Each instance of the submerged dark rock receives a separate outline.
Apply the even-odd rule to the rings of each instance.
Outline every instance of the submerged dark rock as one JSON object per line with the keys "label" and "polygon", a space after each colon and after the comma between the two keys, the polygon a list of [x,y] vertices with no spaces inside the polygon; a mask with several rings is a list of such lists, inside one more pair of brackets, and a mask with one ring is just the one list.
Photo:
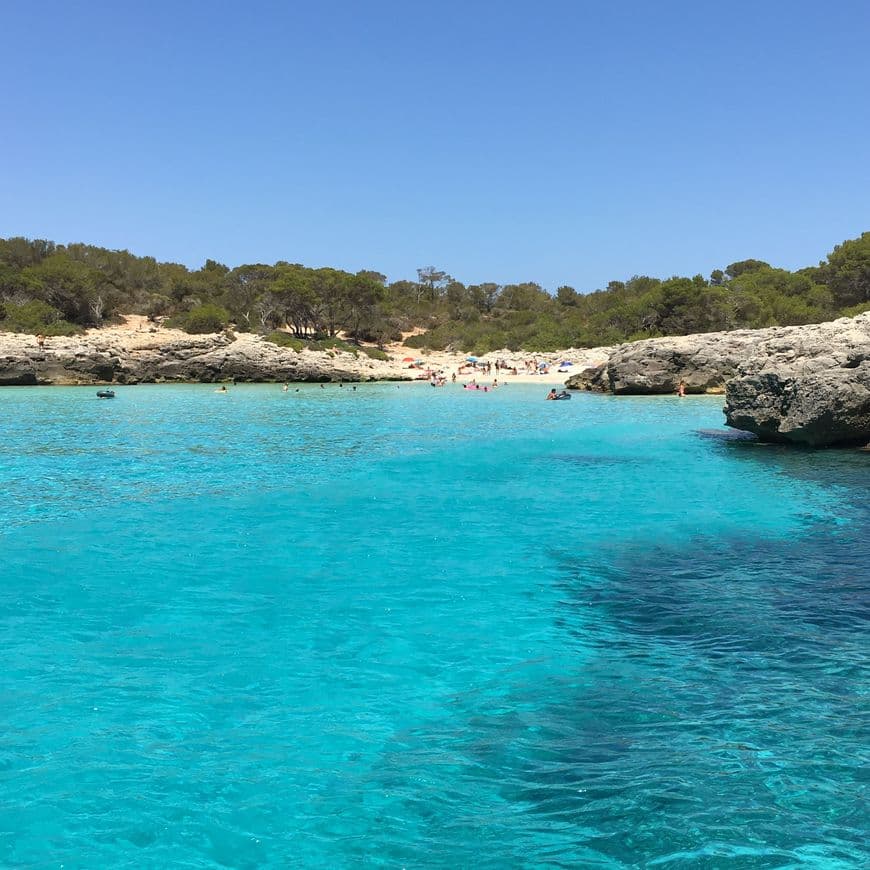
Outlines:
{"label": "submerged dark rock", "polygon": [[749,442],[753,442],[758,439],[753,433],[745,431],[724,429],[700,429],[696,431],[700,437],[713,440]]}

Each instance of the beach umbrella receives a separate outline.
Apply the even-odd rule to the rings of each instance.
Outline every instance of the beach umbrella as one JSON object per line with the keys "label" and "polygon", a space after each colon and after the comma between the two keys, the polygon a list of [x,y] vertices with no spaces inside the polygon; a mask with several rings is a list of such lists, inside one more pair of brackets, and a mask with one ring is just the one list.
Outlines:
{"label": "beach umbrella", "polygon": [[421,359],[418,359],[414,360],[415,365],[416,364],[423,364],[424,362],[425,361]]}
{"label": "beach umbrella", "polygon": [[549,365],[545,362],[541,362],[538,366],[539,369],[547,368],[548,366]]}
{"label": "beach umbrella", "polygon": [[564,361],[561,361],[559,365],[562,366],[572,366],[572,362],[563,360]]}
{"label": "beach umbrella", "polygon": [[403,358],[402,362],[406,363],[415,362],[414,358],[410,357],[406,357],[404,358]]}
{"label": "beach umbrella", "polygon": [[466,359],[467,362],[471,362],[473,363],[478,361],[478,358],[475,356],[468,356]]}

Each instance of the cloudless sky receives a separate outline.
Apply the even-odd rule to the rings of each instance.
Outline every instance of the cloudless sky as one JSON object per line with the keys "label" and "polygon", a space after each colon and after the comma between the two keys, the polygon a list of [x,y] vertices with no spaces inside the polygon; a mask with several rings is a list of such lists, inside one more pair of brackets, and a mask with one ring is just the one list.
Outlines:
{"label": "cloudless sky", "polygon": [[435,265],[467,283],[535,280],[552,290],[565,283],[585,292],[634,275],[707,274],[736,260],[754,256],[791,269],[816,263],[836,244],[870,229],[870,4],[863,0],[754,0],[750,2],[578,0],[475,2],[392,0],[106,2],[102,0],[28,3],[0,0],[0,234],[92,243],[198,267],[208,257],[233,265],[279,260],[385,272],[391,280],[415,277],[418,266]]}

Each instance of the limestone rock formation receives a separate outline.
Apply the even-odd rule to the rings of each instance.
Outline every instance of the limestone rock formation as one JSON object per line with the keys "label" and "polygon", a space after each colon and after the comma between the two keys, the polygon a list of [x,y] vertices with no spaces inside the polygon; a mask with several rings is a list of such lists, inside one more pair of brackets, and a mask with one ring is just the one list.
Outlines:
{"label": "limestone rock formation", "polygon": [[578,370],[566,380],[566,387],[570,389],[600,392],[609,392],[610,388],[607,371],[608,362],[604,361]]}
{"label": "limestone rock formation", "polygon": [[741,362],[758,342],[760,333],[771,333],[777,330],[740,330],[736,331],[649,339],[620,345],[613,349],[606,364],[600,367],[583,371],[569,379],[567,386],[573,389],[586,389],[625,395],[664,394],[675,393],[681,380],[689,393],[722,392],[726,381],[737,373]]}
{"label": "limestone rock formation", "polygon": [[729,382],[727,389],[726,420],[729,426],[757,434],[762,440],[799,443],[811,446],[825,446],[839,444],[862,444],[870,440],[870,361],[854,369],[832,369],[815,374],[794,377],[785,371],[773,371],[737,378]]}
{"label": "limestone rock formation", "polygon": [[15,386],[36,385],[38,381],[36,370],[30,359],[12,354],[6,353],[0,356],[0,386]]}
{"label": "limestone rock formation", "polygon": [[804,327],[794,327],[786,340],[779,338],[764,342],[741,364],[739,374],[727,383],[725,413],[728,426],[756,433],[763,440],[798,443],[813,446],[866,443],[870,438],[870,316],[870,312],[855,317]]}
{"label": "limestone rock formation", "polygon": [[606,363],[580,371],[568,381],[568,387],[624,394],[673,394],[682,380],[688,393],[726,392],[725,419],[730,427],[754,433],[764,440],[801,443],[816,446],[867,442],[870,438],[870,311],[853,318],[842,318],[830,323],[652,339],[620,345],[612,350]]}
{"label": "limestone rock formation", "polygon": [[364,355],[341,351],[314,352],[305,350],[299,352],[270,343],[258,336],[215,334],[122,342],[116,338],[95,332],[73,337],[52,337],[40,348],[33,336],[0,332],[0,385],[140,383],[168,382],[275,381],[371,380],[391,376],[389,367]]}

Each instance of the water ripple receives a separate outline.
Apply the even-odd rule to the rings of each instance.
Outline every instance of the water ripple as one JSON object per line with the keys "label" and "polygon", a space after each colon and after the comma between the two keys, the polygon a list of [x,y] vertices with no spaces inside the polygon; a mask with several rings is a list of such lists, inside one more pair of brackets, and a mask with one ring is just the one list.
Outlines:
{"label": "water ripple", "polygon": [[507,388],[484,403],[450,391],[365,385],[354,394],[305,386],[288,398],[277,387],[239,387],[221,399],[198,387],[120,389],[115,403],[98,403],[82,390],[0,391],[6,436],[0,450],[0,717],[6,737],[0,750],[0,864],[7,866],[138,866],[739,867],[866,867],[870,667],[870,514],[865,504],[866,468],[850,453],[797,454],[696,438],[695,431],[722,424],[715,401],[625,400],[579,395],[554,417],[535,389]]}

